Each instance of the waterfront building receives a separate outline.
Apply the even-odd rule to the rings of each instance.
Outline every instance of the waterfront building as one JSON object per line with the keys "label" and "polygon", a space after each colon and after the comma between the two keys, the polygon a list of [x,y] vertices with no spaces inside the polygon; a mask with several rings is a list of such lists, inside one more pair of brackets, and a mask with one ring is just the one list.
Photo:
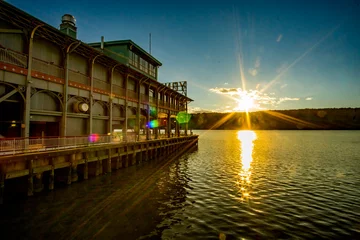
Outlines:
{"label": "waterfront building", "polygon": [[187,96],[158,81],[158,71],[162,63],[131,40],[125,40],[105,42],[103,36],[98,43],[86,44],[77,38],[77,30],[75,18],[68,14],[63,15],[60,27],[57,29],[9,4],[4,1],[0,1],[0,132],[4,138],[61,137],[88,136],[92,134],[115,136],[119,140],[133,139],[140,140],[160,138],[159,133],[163,133],[167,137],[187,134],[187,123],[181,124],[175,119],[179,112],[187,112],[187,104],[192,100]]}

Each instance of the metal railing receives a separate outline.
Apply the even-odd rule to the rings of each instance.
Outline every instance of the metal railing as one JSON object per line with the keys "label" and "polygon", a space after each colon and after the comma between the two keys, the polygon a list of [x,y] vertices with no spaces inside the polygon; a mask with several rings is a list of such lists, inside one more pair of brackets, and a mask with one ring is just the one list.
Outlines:
{"label": "metal railing", "polygon": [[149,102],[152,103],[156,103],[156,98],[151,96],[149,96]]}
{"label": "metal railing", "polygon": [[20,67],[27,68],[27,66],[28,58],[26,54],[20,53],[17,52],[9,49],[1,48],[0,49],[0,61],[3,62],[15,65]]}
{"label": "metal railing", "polygon": [[100,89],[107,91],[110,91],[111,89],[110,83],[107,82],[96,78],[94,78],[94,87]]}
{"label": "metal railing", "polygon": [[72,81],[80,83],[86,85],[90,85],[90,78],[86,75],[77,71],[69,69],[68,68],[69,72],[69,80]]}
{"label": "metal railing", "polygon": [[131,90],[127,90],[128,92],[127,93],[128,95],[127,96],[132,99],[136,99],[137,101],[138,97],[138,96],[136,92]]}
{"label": "metal railing", "polygon": [[144,94],[141,94],[141,102],[143,102],[148,103],[149,101],[149,96]]}
{"label": "metal railing", "polygon": [[64,70],[63,68],[59,66],[54,64],[55,63],[45,61],[40,59],[34,58],[33,57],[32,64],[32,69],[39,72],[49,75],[54,76],[60,78],[64,78]]}
{"label": "metal railing", "polygon": [[126,89],[123,88],[119,86],[115,85],[113,85],[113,94],[119,95],[125,97],[126,93]]}
{"label": "metal railing", "polygon": [[[144,132],[139,134],[128,132],[125,140],[125,136],[103,135],[96,135],[96,134],[88,136],[60,137],[31,138],[0,138],[0,156],[5,155],[11,155],[24,153],[31,152],[38,152],[62,149],[67,149],[100,145],[109,144],[115,144],[131,142],[143,141],[147,141],[147,136]],[[168,135],[160,132],[158,136],[159,139],[168,138]],[[151,140],[155,139],[155,133],[149,135],[150,139]],[[173,133],[171,133],[170,137],[178,137]],[[181,132],[180,136],[185,136],[185,132]]]}

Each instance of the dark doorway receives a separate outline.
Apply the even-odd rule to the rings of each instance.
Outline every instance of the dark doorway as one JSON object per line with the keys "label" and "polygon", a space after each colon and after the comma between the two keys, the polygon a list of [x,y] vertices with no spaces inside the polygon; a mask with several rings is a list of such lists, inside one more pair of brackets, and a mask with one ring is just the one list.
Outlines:
{"label": "dark doorway", "polygon": [[36,121],[32,121],[30,124],[30,137],[43,137],[41,136],[48,137],[59,136],[59,123],[57,122],[48,122]]}
{"label": "dark doorway", "polygon": [[23,103],[17,100],[12,100],[8,99],[0,103],[0,134],[5,137],[8,138],[17,137],[21,137],[21,127],[22,121],[23,107]]}

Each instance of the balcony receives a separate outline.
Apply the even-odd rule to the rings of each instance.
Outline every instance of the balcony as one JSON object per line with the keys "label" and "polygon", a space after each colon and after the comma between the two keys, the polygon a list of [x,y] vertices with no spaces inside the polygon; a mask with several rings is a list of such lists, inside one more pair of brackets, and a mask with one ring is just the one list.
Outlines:
{"label": "balcony", "polygon": [[49,62],[35,58],[33,58],[32,63],[32,70],[40,72],[48,75],[57,77],[58,78],[64,78],[64,70],[63,68],[59,66],[54,64],[53,62]]}
{"label": "balcony", "polygon": [[10,64],[12,64],[23,68],[27,68],[28,58],[29,57],[25,54],[14,51],[9,49],[1,48],[0,49],[0,61],[3,62]]}

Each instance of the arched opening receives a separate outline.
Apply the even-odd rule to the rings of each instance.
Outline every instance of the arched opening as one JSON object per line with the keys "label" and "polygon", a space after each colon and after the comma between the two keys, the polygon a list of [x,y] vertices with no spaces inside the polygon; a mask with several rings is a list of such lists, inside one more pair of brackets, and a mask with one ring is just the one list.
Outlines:
{"label": "arched opening", "polygon": [[24,99],[22,94],[20,90],[13,86],[9,84],[0,84],[0,138],[6,137],[4,138],[22,137],[22,132],[24,111]]}
{"label": "arched opening", "polygon": [[35,92],[31,98],[30,126],[30,137],[48,137],[59,136],[60,130],[60,126],[62,110],[62,104],[60,98],[54,93],[50,91],[44,90],[40,90],[42,91]]}

